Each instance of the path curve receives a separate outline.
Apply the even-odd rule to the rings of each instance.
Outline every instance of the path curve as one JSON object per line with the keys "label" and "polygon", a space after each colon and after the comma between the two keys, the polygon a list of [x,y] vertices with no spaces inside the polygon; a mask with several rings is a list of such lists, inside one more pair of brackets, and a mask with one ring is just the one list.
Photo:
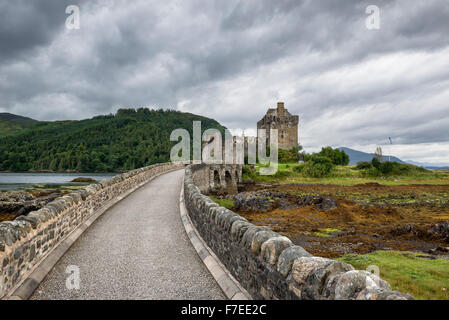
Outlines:
{"label": "path curve", "polygon": [[[179,207],[179,198],[184,170],[179,170],[159,176],[108,210],[79,238],[50,272],[32,295],[31,299],[226,299],[220,288],[204,265],[192,246],[186,234],[180,218]],[[78,266],[80,271],[80,290],[66,289],[66,279],[70,276],[66,272],[67,266]]]}

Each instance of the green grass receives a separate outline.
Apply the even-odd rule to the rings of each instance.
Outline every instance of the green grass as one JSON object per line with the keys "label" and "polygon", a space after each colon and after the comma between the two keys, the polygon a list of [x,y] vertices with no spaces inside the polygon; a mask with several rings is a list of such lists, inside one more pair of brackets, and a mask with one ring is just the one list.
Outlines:
{"label": "green grass", "polygon": [[221,206],[226,208],[228,209],[232,209],[234,206],[234,200],[232,199],[219,199],[213,196],[210,196],[211,199],[215,202]]}
{"label": "green grass", "polygon": [[421,184],[436,185],[449,185],[449,173],[440,171],[428,171],[411,174],[413,175],[378,177],[369,177],[365,176],[363,171],[355,169],[355,166],[336,166],[332,172],[328,177],[320,178],[315,178],[304,176],[301,172],[301,167],[305,164],[299,163],[289,163],[287,164],[279,164],[277,174],[270,176],[260,176],[258,173],[262,165],[258,164],[255,165],[255,172],[251,171],[247,168],[244,172],[243,179],[250,179],[258,182],[265,183],[274,182],[282,184],[296,183],[299,184],[330,184],[348,186],[360,184],[373,183],[373,182],[388,186]]}
{"label": "green grass", "polygon": [[319,229],[319,231],[313,233],[315,236],[328,238],[329,237],[333,234],[331,233],[341,232],[341,230],[332,228],[326,228],[322,229]]}
{"label": "green grass", "polygon": [[380,270],[380,276],[391,285],[392,289],[411,294],[416,299],[449,300],[449,260],[441,259],[430,260],[428,255],[409,252],[389,251],[377,251],[365,255],[349,254],[337,259],[343,262],[350,263],[357,269],[365,270],[369,265],[376,265]]}

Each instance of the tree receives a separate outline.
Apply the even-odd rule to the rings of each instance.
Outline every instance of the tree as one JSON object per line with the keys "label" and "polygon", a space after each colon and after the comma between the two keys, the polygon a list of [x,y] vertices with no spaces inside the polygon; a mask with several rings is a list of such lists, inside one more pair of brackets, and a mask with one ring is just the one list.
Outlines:
{"label": "tree", "polygon": [[383,162],[383,154],[382,149],[379,145],[376,149],[374,156],[375,156],[375,157],[379,162]]}
{"label": "tree", "polygon": [[343,150],[335,149],[329,146],[329,147],[322,148],[322,149],[318,154],[319,156],[326,157],[330,159],[334,165],[348,165],[349,163],[349,157]]}
{"label": "tree", "polygon": [[278,152],[278,159],[279,163],[287,163],[298,162],[300,156],[298,147],[294,147],[293,149],[287,150],[279,149]]}
{"label": "tree", "polygon": [[201,121],[202,131],[212,128],[216,128],[223,133],[225,129],[215,120],[188,113],[163,110],[152,110],[140,107],[137,111],[133,109],[120,109],[116,115],[97,116],[91,119],[75,121],[38,122],[14,134],[0,137],[0,170],[26,170],[32,169],[62,171],[68,170],[85,171],[125,170],[170,160],[170,151],[175,142],[170,142],[170,133],[176,128],[186,128],[192,136],[192,121]]}
{"label": "tree", "polygon": [[302,170],[303,173],[307,175],[316,178],[321,178],[326,176],[329,175],[332,170],[334,166],[331,159],[330,158],[317,155],[315,155],[308,161],[307,161]]}

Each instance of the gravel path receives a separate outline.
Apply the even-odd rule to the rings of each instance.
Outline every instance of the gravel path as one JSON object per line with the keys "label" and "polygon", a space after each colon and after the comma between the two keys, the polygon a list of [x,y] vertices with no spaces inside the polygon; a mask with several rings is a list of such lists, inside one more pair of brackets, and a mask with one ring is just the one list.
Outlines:
{"label": "gravel path", "polygon": [[[198,256],[188,239],[180,219],[179,208],[179,196],[183,175],[183,169],[160,176],[136,191],[103,214],[75,243],[47,276],[30,299],[224,299],[225,296]],[[78,266],[80,271],[80,289],[66,289],[66,280],[69,276],[65,269],[71,265]]]}

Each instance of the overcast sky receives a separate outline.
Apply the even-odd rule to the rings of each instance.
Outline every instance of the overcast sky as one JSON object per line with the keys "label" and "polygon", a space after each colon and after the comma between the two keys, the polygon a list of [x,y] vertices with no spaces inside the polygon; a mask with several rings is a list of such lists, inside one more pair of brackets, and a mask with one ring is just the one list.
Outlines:
{"label": "overcast sky", "polygon": [[[80,119],[113,112],[122,107],[164,107],[204,115],[215,119],[230,129],[246,129],[248,133],[254,133],[257,120],[278,101],[284,101],[289,112],[300,115],[300,141],[308,152],[326,145],[354,147],[372,153],[377,145],[384,145],[384,152],[415,161],[449,163],[449,0],[352,1],[250,0],[239,1],[227,0],[181,0],[177,1],[119,0],[84,1],[70,0],[0,0],[0,111],[24,115],[40,120]],[[366,7],[371,4],[380,7],[380,30],[369,30],[366,26]],[[70,30],[66,28],[67,5],[78,5],[80,9],[80,29]],[[392,137],[394,146],[387,146],[388,137]]]}

